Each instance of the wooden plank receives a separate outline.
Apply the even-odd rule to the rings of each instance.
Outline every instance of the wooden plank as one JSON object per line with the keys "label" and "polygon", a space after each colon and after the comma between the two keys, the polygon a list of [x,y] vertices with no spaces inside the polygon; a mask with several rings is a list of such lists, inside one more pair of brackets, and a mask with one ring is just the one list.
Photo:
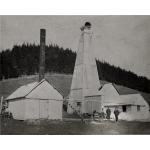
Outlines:
{"label": "wooden plank", "polygon": [[2,113],[3,101],[3,95],[0,100],[0,135],[2,134],[1,130],[2,132]]}

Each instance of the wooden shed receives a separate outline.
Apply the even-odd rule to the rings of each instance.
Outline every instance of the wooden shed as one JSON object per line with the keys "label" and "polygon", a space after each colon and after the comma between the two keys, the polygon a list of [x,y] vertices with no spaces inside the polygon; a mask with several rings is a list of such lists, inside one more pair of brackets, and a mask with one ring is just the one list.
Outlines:
{"label": "wooden shed", "polygon": [[5,99],[8,103],[8,108],[7,110],[13,114],[14,119],[20,120],[37,119],[62,119],[62,114],[63,96],[46,80],[44,79],[39,82],[34,82],[20,87],[9,96]]}
{"label": "wooden shed", "polygon": [[109,107],[111,111],[111,118],[115,120],[114,111],[116,107],[118,109],[120,113],[119,115],[119,119],[124,120],[138,120],[149,119],[149,105],[142,95],[140,93],[128,94],[121,95],[120,96],[119,91],[116,87],[116,86],[111,83],[107,83],[109,84],[104,84],[103,88],[101,89],[102,99],[102,106],[105,112],[108,107]]}

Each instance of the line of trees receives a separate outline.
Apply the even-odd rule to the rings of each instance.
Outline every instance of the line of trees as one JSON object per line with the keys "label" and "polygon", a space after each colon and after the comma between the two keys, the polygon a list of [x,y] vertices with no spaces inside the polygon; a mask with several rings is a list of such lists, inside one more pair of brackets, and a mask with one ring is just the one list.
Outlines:
{"label": "line of trees", "polygon": [[119,67],[117,67],[106,62],[101,62],[97,60],[97,66],[99,74],[99,78],[103,80],[118,84],[118,85],[122,85],[130,88],[145,92],[150,93],[150,80],[145,77],[139,76],[134,73],[130,71],[126,71],[126,70]]}
{"label": "line of trees", "polygon": [[[12,49],[13,50],[8,49],[0,53],[1,61],[1,67],[2,73],[0,79],[4,78],[5,79],[17,77],[24,75],[32,75],[38,73],[39,69],[39,59],[40,49],[40,45],[30,44],[26,43],[28,44],[19,45],[15,45]],[[65,49],[61,48],[57,45],[49,45],[47,46],[46,47],[46,55],[45,66],[46,64],[45,71],[48,72],[53,72],[66,73],[68,74],[73,72],[74,65],[76,54],[69,49]]]}
{"label": "line of trees", "polygon": [[[25,43],[21,45],[16,45],[10,50],[11,49],[7,49],[4,51],[0,52],[0,80],[5,79],[18,77],[24,75],[30,75],[37,74],[39,70],[39,60],[40,46],[38,45]],[[121,85],[122,85],[135,89],[149,93],[150,93],[150,80],[145,77],[138,76],[135,74],[129,71],[127,71],[118,67],[113,66],[106,62],[101,62],[97,59],[97,65],[99,76],[100,79],[115,83]],[[49,45],[47,46],[46,47],[46,60],[45,65],[46,63],[45,71],[48,72],[54,72],[59,73],[72,74],[74,69],[76,54],[75,52],[71,51],[71,49],[65,49],[56,45]]]}

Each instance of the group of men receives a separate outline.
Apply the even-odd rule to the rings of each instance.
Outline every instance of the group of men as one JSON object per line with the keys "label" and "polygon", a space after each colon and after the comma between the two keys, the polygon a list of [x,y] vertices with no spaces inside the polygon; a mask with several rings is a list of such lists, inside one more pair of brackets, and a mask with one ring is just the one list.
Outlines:
{"label": "group of men", "polygon": [[[118,117],[120,112],[119,111],[116,107],[115,109],[114,112],[116,123],[118,121]],[[111,113],[111,111],[109,107],[108,107],[106,111],[106,119],[110,119]]]}
{"label": "group of men", "polygon": [[[104,111],[102,107],[102,112],[101,113],[97,113],[95,110],[93,113],[94,118],[99,118],[100,116],[101,119],[105,119],[106,118],[108,120],[112,119],[111,118],[111,111],[109,107],[106,109],[106,113],[105,115]],[[117,106],[114,111],[115,118],[116,122],[118,121],[118,117],[120,112],[119,111],[117,108]]]}

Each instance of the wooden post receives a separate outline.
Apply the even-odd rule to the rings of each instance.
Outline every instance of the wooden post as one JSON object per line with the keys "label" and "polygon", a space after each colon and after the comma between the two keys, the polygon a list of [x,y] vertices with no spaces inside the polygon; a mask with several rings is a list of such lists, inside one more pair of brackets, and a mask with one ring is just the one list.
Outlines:
{"label": "wooden post", "polygon": [[0,100],[0,135],[2,134],[1,130],[2,132],[2,114],[3,102],[3,95]]}

